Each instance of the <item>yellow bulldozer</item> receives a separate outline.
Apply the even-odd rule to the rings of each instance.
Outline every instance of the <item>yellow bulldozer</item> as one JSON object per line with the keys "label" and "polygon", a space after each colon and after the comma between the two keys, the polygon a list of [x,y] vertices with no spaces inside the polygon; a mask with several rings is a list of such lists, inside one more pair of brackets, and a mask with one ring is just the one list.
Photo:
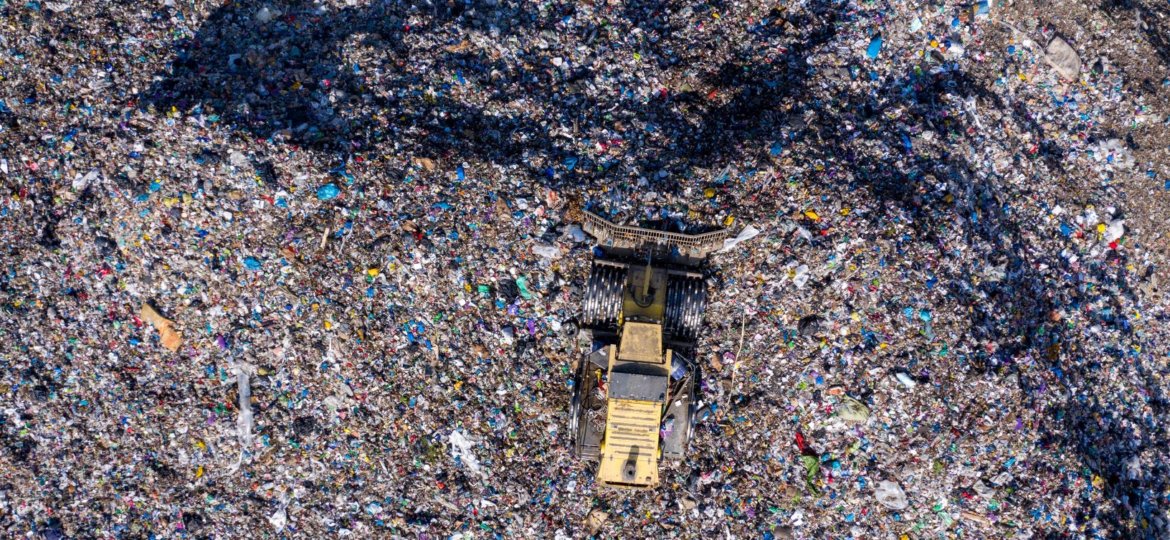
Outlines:
{"label": "yellow bulldozer", "polygon": [[585,212],[583,230],[596,239],[595,256],[584,294],[579,339],[582,354],[575,372],[570,409],[570,430],[575,454],[585,460],[598,460],[597,482],[600,486],[631,489],[650,489],[659,485],[659,460],[678,463],[684,457],[693,431],[696,403],[696,383],[700,380],[699,365],[692,360],[706,305],[706,286],[701,268],[711,253],[721,248],[730,231],[723,229],[694,234],[614,224],[592,212]]}

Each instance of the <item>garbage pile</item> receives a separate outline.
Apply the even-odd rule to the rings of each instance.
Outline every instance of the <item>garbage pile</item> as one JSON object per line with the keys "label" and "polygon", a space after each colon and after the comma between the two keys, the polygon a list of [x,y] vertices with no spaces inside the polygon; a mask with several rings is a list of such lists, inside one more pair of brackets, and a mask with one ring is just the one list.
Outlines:
{"label": "garbage pile", "polygon": [[[0,3],[0,247],[0,529],[5,536],[150,538],[380,536],[422,538],[737,537],[750,538],[1167,538],[1170,524],[1165,212],[1170,189],[1170,65],[1165,4],[1137,1],[1107,6],[1029,2],[640,2],[157,0],[136,3],[56,0]],[[579,226],[585,208],[618,222],[730,228],[741,235],[711,261],[710,300],[700,347],[702,409],[688,455],[653,492],[598,491],[591,466],[572,457],[567,414],[581,305],[592,245]]]}

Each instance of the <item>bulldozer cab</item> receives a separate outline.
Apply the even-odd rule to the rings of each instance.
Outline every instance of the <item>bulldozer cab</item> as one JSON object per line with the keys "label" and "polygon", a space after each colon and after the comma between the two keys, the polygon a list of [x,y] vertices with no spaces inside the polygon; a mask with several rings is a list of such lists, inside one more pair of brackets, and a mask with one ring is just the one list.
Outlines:
{"label": "bulldozer cab", "polygon": [[574,438],[574,451],[580,458],[598,461],[597,480],[600,486],[633,489],[650,489],[659,484],[659,461],[663,458],[675,463],[683,459],[692,431],[696,404],[694,383],[699,379],[698,366],[689,361],[696,343],[706,301],[706,288],[700,266],[727,236],[726,230],[690,235],[615,225],[594,214],[586,213],[585,230],[599,240],[599,255],[594,261],[584,300],[580,340],[583,354],[578,364],[570,408],[570,432]]}

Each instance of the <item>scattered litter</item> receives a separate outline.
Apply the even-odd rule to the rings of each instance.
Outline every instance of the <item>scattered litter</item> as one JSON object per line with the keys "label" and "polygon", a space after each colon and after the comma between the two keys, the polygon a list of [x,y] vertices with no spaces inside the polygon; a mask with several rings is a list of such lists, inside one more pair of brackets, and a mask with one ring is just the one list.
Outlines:
{"label": "scattered litter", "polygon": [[[2,538],[228,538],[271,525],[273,536],[317,538],[835,538],[1170,537],[1166,365],[1170,115],[1165,71],[1166,11],[1147,0],[1128,7],[1047,3],[1064,17],[1009,2],[685,2],[663,6],[605,2],[175,1],[24,0],[1,3],[0,155],[0,327],[9,346],[0,357],[0,459],[7,467],[0,493]],[[696,424],[664,417],[660,434],[693,433],[683,459],[665,470],[659,491],[617,494],[598,488],[595,462],[575,458],[568,411],[580,363],[609,337],[585,330],[583,297],[617,282],[589,282],[595,249],[585,214],[668,233],[730,232],[696,290],[683,278],[648,284],[648,294],[704,300],[693,313],[665,311],[671,386],[694,380]],[[704,330],[693,348],[674,339],[679,316],[701,319]],[[645,246],[621,255],[633,270],[651,249],[684,261],[688,247]],[[588,306],[624,321],[626,303]],[[580,394],[604,397],[612,382],[602,377]]]}

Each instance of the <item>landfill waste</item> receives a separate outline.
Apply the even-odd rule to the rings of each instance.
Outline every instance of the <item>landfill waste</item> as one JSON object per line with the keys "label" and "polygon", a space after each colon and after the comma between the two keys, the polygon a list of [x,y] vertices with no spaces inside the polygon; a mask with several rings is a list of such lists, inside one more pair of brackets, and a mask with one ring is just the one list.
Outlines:
{"label": "landfill waste", "polygon": [[320,187],[317,191],[317,195],[318,199],[325,201],[334,199],[338,197],[340,193],[340,189],[334,184],[330,183]]}
{"label": "landfill waste", "polygon": [[[1170,537],[1170,313],[1170,230],[1170,3],[1163,0],[866,2],[587,2],[319,0],[25,0],[0,3],[0,538],[795,538],[1113,538],[1160,540]],[[591,344],[579,338],[595,243],[582,230],[585,213],[666,232],[734,231],[704,273],[709,295],[690,372],[696,379],[695,423],[684,462],[662,468],[659,488],[635,494],[598,489],[595,467],[572,457],[569,409],[574,375]],[[665,419],[658,432],[677,434],[685,423]]]}
{"label": "landfill waste", "polygon": [[894,510],[905,510],[909,505],[906,495],[901,487],[895,482],[886,480],[879,482],[874,491],[874,495],[879,503],[888,508]]}
{"label": "landfill waste", "polygon": [[868,46],[866,51],[866,55],[871,59],[875,59],[879,56],[883,43],[883,39],[880,35],[874,37],[870,42]]}
{"label": "landfill waste", "polygon": [[1080,57],[1067,41],[1058,36],[1052,39],[1049,43],[1046,50],[1046,59],[1053,68],[1059,73],[1061,77],[1067,80],[1077,80],[1082,69],[1082,65]]}
{"label": "landfill waste", "polygon": [[740,230],[735,236],[724,240],[723,247],[716,253],[727,253],[743,242],[747,241],[759,235],[761,231],[751,225],[747,225]]}
{"label": "landfill waste", "polygon": [[474,473],[482,473],[480,462],[472,450],[473,442],[460,430],[453,430],[447,439],[451,446],[452,456]]}
{"label": "landfill waste", "polygon": [[849,397],[844,397],[838,405],[838,414],[842,419],[854,422],[865,422],[869,417],[870,413],[868,408],[864,404],[857,400]]}
{"label": "landfill waste", "polygon": [[177,351],[180,346],[182,341],[180,333],[174,329],[174,322],[164,317],[160,314],[148,303],[142,303],[140,311],[140,317],[146,322],[150,323],[159,332],[161,345],[172,352]]}

